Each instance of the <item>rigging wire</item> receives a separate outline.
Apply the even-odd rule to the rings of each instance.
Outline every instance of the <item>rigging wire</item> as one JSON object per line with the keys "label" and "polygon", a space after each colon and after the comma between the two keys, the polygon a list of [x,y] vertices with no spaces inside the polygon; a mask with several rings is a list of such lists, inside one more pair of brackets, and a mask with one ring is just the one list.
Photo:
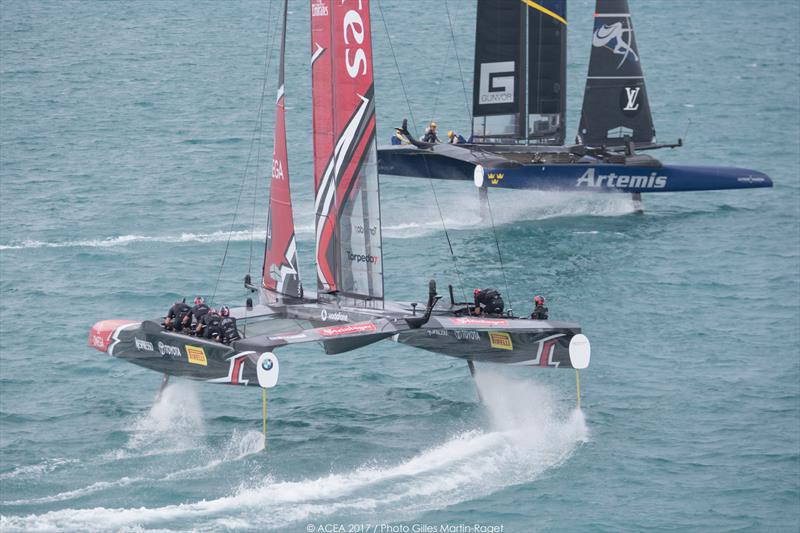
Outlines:
{"label": "rigging wire", "polygon": [[[449,234],[446,225],[436,191],[432,179],[428,179],[433,195],[434,199],[448,245],[458,279],[459,287],[461,290],[464,298],[466,301],[466,294],[464,291],[464,286],[462,276]],[[391,52],[401,85],[403,94],[412,120],[412,126],[414,129],[416,123],[413,115],[413,111],[403,82],[403,78],[395,52],[393,47],[390,33],[382,7],[382,1],[377,2]],[[423,157],[428,175],[430,175],[427,159]]]}
{"label": "rigging wire", "polygon": [[[242,177],[229,231],[223,256],[221,260],[216,281],[210,301],[213,304],[222,274],[224,266],[228,253],[233,232],[238,214],[240,202],[244,191],[256,140],[258,139],[260,145],[263,116],[264,98],[266,91],[266,84],[267,74],[271,60],[275,32],[274,30],[268,40],[269,42],[266,48],[265,66],[260,98],[259,107],[257,114],[258,119],[254,127],[244,171]],[[271,19],[272,3],[270,3],[270,7],[268,13],[268,20]],[[252,235],[251,237],[251,249],[252,247]],[[269,25],[267,29],[269,33]]]}
{"label": "rigging wire", "polygon": [[460,80],[461,82],[467,116],[470,117],[470,124],[472,124],[472,114],[469,106],[467,92],[457,46],[452,20],[450,14],[447,0],[444,1],[450,31],[456,60],[458,67]]}
{"label": "rigging wire", "polygon": [[504,282],[509,303],[509,314],[513,314],[513,305],[505,269],[504,266],[500,247],[494,222],[489,196],[487,193],[485,197],[490,217],[491,225],[499,260],[500,268],[503,275]]}
{"label": "rigging wire", "polygon": [[388,26],[384,14],[381,1],[378,1],[377,3],[381,16],[382,21],[386,32],[387,38],[397,72],[404,98],[411,118],[412,128],[415,135],[417,135],[416,127],[416,123],[413,112],[400,69],[393,46]]}

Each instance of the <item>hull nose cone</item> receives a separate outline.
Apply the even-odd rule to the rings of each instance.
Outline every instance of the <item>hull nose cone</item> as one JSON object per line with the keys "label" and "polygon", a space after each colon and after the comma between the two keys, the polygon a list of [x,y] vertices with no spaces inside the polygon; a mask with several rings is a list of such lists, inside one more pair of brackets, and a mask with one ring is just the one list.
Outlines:
{"label": "hull nose cone", "polygon": [[88,338],[88,346],[96,349],[101,352],[106,352],[111,343],[114,333],[121,327],[136,322],[131,320],[103,320],[95,324],[91,329]]}

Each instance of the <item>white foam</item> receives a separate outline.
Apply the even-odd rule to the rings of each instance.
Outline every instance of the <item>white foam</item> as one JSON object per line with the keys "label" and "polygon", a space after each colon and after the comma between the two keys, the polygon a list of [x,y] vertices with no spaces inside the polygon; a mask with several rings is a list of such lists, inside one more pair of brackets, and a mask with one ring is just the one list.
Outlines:
{"label": "white foam", "polygon": [[[385,521],[403,520],[419,514],[490,494],[509,486],[533,481],[544,471],[558,466],[572,454],[578,444],[589,437],[581,411],[562,413],[554,394],[542,385],[511,380],[480,369],[476,379],[492,422],[489,428],[466,431],[394,465],[386,466],[370,464],[349,472],[334,473],[318,478],[282,481],[267,477],[254,485],[242,486],[232,494],[211,500],[152,508],[122,508],[64,509],[37,515],[1,517],[0,524],[3,529],[48,530],[57,529],[76,530],[101,528],[111,530],[141,526],[156,527],[178,520],[186,528],[197,526],[236,527],[285,528],[296,522],[317,520],[332,515],[345,515],[354,519],[378,515]],[[258,448],[246,433],[239,441],[239,452],[250,453]]]}
{"label": "white foam", "polygon": [[266,238],[266,232],[252,232],[248,230],[232,231],[218,231],[210,233],[184,233],[173,235],[150,236],[133,234],[99,239],[93,239],[57,242],[48,242],[33,240],[26,240],[10,244],[0,245],[0,250],[19,249],[54,248],[84,247],[89,248],[105,248],[125,246],[138,243],[165,243],[169,244],[226,242],[230,235],[230,240],[234,242],[251,240],[262,241]]}
{"label": "white foam", "polygon": [[223,464],[238,461],[248,456],[259,452],[264,449],[264,437],[262,433],[255,431],[248,431],[244,433],[234,430],[232,435],[221,452],[217,450],[211,450],[207,453],[213,457],[208,463],[171,473],[162,478],[162,480],[180,479],[189,477],[198,473],[212,470]]}
{"label": "white foam", "polygon": [[43,474],[49,473],[67,464],[78,462],[76,459],[55,458],[53,459],[47,459],[40,463],[17,467],[12,471],[0,474],[0,479],[27,478],[39,477]]}
{"label": "white foam", "polygon": [[127,486],[144,480],[144,478],[134,478],[124,477],[114,481],[102,481],[94,483],[86,487],[59,493],[54,495],[23,500],[7,501],[3,502],[4,505],[26,505],[62,501],[82,497],[97,492],[106,490],[111,488]]}

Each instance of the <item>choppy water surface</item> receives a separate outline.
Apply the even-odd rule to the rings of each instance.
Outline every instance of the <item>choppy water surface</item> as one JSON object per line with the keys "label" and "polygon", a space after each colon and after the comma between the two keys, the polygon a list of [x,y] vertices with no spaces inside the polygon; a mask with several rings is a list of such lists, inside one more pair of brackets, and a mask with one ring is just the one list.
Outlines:
{"label": "choppy water surface", "polygon": [[[179,296],[213,293],[226,244],[230,242],[215,301],[239,305],[245,297],[239,281],[261,265],[274,72],[277,2],[5,2],[0,10],[0,196],[0,526],[1,530],[306,530],[307,524],[503,524],[505,531],[796,530],[800,527],[800,131],[799,6],[790,3],[721,1],[630,2],[659,139],[667,141],[688,134],[686,147],[661,154],[670,163],[730,164],[760,169],[775,179],[775,189],[645,196],[646,215],[636,217],[626,196],[495,192],[492,203],[509,286],[506,290],[490,229],[478,222],[476,194],[470,184],[434,184],[463,277],[460,287],[498,285],[519,312],[527,312],[533,292],[546,294],[554,317],[580,321],[593,344],[593,365],[583,373],[583,411],[574,410],[574,373],[479,367],[477,391],[462,362],[388,343],[334,356],[307,346],[283,354],[281,385],[270,393],[268,450],[262,448],[259,392],[177,381],[155,402],[160,376],[86,348],[87,328],[99,318],[153,316]],[[411,113],[418,128],[432,116],[446,129],[467,130],[469,120],[443,3],[383,1],[386,27],[373,1],[379,132],[388,139],[394,125]],[[425,298],[428,279],[459,285],[428,182],[384,177],[382,182],[387,294],[393,298]],[[288,121],[302,274],[313,274],[308,9],[303,2],[291,5],[287,85]],[[589,51],[592,2],[570,2],[569,125],[575,130]],[[449,2],[464,76],[471,80],[473,5]],[[409,112],[387,40],[388,26],[411,106]],[[268,73],[263,134],[258,112],[265,69]]]}

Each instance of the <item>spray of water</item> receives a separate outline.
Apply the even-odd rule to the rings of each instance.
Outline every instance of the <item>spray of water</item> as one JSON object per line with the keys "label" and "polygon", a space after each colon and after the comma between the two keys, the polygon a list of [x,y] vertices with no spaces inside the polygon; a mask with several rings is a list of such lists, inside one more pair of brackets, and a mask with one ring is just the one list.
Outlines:
{"label": "spray of water", "polygon": [[[153,508],[124,508],[64,509],[39,515],[0,517],[0,526],[10,529],[97,529],[98,524],[110,530],[139,526],[162,527],[178,523],[183,527],[221,528],[230,527],[234,518],[236,529],[284,529],[294,524],[334,517],[353,521],[378,516],[387,521],[406,520],[421,513],[482,497],[513,485],[534,482],[543,472],[557,467],[569,458],[581,442],[590,438],[582,413],[562,408],[553,392],[543,385],[528,381],[522,382],[480,369],[477,381],[490,421],[486,426],[457,434],[445,442],[427,449],[394,465],[370,464],[349,472],[333,473],[322,477],[296,480],[277,480],[270,476],[255,483],[243,484],[231,495],[215,499]],[[257,434],[231,440],[229,456],[237,456],[259,450]],[[147,427],[159,427],[155,406]]]}

